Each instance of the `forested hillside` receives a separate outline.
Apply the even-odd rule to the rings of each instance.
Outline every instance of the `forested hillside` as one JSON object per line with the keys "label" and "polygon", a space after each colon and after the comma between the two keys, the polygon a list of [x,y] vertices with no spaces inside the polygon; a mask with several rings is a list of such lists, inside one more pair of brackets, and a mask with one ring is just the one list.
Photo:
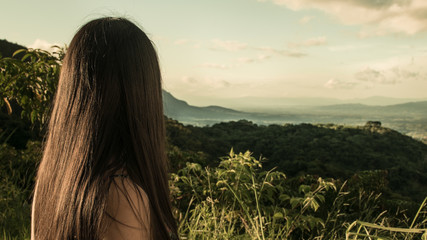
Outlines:
{"label": "forested hillside", "polygon": [[309,123],[314,124],[322,123],[323,124],[332,123],[344,125],[362,125],[366,122],[372,120],[381,121],[384,126],[427,143],[427,107],[427,101],[416,101],[383,106],[359,104],[336,104],[324,106],[317,105],[307,106],[289,106],[285,108],[276,108],[273,110],[269,108],[263,110],[259,109],[254,112],[237,111],[223,107],[215,106],[199,107],[190,105],[185,101],[177,99],[169,92],[163,91],[164,109],[165,115],[186,125],[201,126],[210,126],[221,122],[234,121],[245,119],[256,124],[265,125],[292,123],[293,124]]}
{"label": "forested hillside", "polygon": [[[23,46],[15,43],[8,42],[8,41],[4,39],[0,39],[0,55],[4,57],[12,57],[13,53],[18,50],[22,49],[26,49],[27,48]],[[22,54],[20,54],[16,56],[16,58],[20,58],[24,55]]]}
{"label": "forested hillside", "polygon": [[264,157],[264,168],[269,169],[276,167],[280,171],[286,172],[288,176],[297,176],[309,174],[335,178],[346,179],[358,172],[368,170],[386,170],[390,188],[404,197],[420,200],[425,197],[427,190],[427,145],[390,129],[377,126],[367,126],[361,127],[336,125],[332,124],[322,125],[303,124],[295,125],[291,124],[279,125],[259,126],[245,120],[216,124],[210,127],[203,127],[185,126],[174,120],[168,120],[167,131],[170,143],[185,151],[205,153],[205,159],[201,165],[215,165],[220,157],[226,155],[232,146],[236,152],[245,151],[249,149],[254,152],[254,157]]}

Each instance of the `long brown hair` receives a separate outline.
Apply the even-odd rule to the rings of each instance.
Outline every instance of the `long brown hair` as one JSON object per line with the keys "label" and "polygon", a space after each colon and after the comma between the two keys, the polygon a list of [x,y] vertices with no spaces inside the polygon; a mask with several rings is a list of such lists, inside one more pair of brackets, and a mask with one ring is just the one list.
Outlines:
{"label": "long brown hair", "polygon": [[171,234],[177,236],[177,228],[171,210],[168,182],[168,166],[165,154],[165,132],[162,99],[161,77],[157,55],[152,43],[143,31],[127,19],[107,17],[91,21],[80,28],[69,45],[63,64],[48,128],[43,157],[38,170],[33,205],[32,233],[33,239],[100,239],[105,228],[103,221],[107,214],[105,212],[109,187],[112,182],[111,177],[115,172],[122,170],[126,171],[133,183],[146,191],[150,204],[150,230],[153,239],[170,239]]}

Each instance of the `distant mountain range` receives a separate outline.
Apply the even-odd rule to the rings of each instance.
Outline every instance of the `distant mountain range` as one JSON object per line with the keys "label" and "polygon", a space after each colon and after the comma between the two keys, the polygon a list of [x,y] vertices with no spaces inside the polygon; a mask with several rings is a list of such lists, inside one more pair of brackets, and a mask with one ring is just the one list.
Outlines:
{"label": "distant mountain range", "polygon": [[384,106],[371,106],[358,103],[356,104],[339,104],[323,106],[305,106],[300,108],[292,107],[271,113],[267,112],[262,113],[258,112],[254,113],[235,110],[217,106],[198,107],[189,105],[187,102],[177,99],[167,91],[163,91],[165,114],[169,117],[187,124],[200,125],[205,125],[219,122],[244,119],[252,121],[256,123],[280,123],[289,122],[293,123],[298,122],[316,122],[316,115],[319,122],[324,122],[325,119],[336,118],[337,116],[356,117],[363,117],[364,116],[375,119],[380,119],[386,116],[397,116],[406,117],[410,116],[427,117],[427,101],[415,102],[410,102],[399,104]]}
{"label": "distant mountain range", "polygon": [[224,98],[204,99],[198,101],[197,105],[208,105],[213,102],[217,105],[237,110],[248,112],[263,112],[276,113],[291,109],[291,108],[298,109],[315,106],[323,106],[347,104],[361,104],[371,106],[383,106],[407,103],[412,102],[427,101],[427,98],[422,99],[412,98],[397,98],[378,96],[371,97],[365,98],[343,99],[314,97],[301,97],[297,98],[287,97],[278,98],[272,97],[245,97],[222,99]]}
{"label": "distant mountain range", "polygon": [[201,126],[211,125],[221,122],[236,121],[244,119],[260,125],[280,124],[319,123],[330,123],[346,125],[363,125],[369,121],[380,121],[383,126],[394,129],[402,133],[423,141],[427,143],[427,101],[412,102],[383,106],[372,106],[358,103],[350,104],[338,104],[322,106],[303,106],[297,107],[279,108],[274,111],[267,109],[266,112],[254,112],[238,111],[231,109],[217,106],[199,107],[189,105],[187,102],[177,99],[168,92],[163,91],[165,115],[188,125]]}
{"label": "distant mountain range", "polygon": [[343,104],[337,105],[323,106],[312,108],[313,111],[326,113],[331,112],[337,112],[349,114],[359,114],[364,113],[362,114],[393,115],[408,115],[427,116],[427,101],[423,101],[419,102],[410,102],[399,104],[384,106],[370,106],[362,104]]}

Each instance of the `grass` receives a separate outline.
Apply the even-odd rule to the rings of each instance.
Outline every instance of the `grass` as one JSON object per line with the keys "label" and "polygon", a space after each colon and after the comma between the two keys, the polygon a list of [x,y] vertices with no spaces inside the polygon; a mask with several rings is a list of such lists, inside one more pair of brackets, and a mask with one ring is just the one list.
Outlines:
{"label": "grass", "polygon": [[[178,222],[180,239],[242,239],[273,240],[277,239],[351,240],[392,239],[413,240],[418,239],[427,240],[427,197],[412,218],[406,217],[405,212],[401,210],[384,209],[384,198],[381,193],[373,191],[366,185],[358,185],[350,180],[345,182],[308,175],[290,179],[283,173],[275,170],[263,171],[261,161],[252,157],[250,152],[236,154],[232,150],[228,156],[223,158],[218,167],[204,168],[196,163],[188,163],[176,173],[171,174],[170,184],[174,208],[174,213]],[[30,142],[27,149],[18,151],[5,145],[0,145],[0,172],[3,176],[0,180],[0,238],[9,240],[16,239],[30,239],[30,208],[32,185],[36,163],[40,157],[40,144]],[[376,179],[376,174],[365,175]],[[364,179],[374,185],[375,182]]]}

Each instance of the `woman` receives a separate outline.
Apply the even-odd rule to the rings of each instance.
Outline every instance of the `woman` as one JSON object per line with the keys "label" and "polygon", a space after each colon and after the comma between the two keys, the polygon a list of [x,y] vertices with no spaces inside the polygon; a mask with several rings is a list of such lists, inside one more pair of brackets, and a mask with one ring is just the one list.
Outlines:
{"label": "woman", "polygon": [[76,34],[70,44],[64,60],[52,111],[42,160],[38,169],[32,215],[32,240],[83,239],[167,239],[176,238],[177,232],[176,224],[172,215],[169,196],[167,160],[165,154],[165,132],[162,99],[161,77],[156,53],[151,42],[141,29],[125,18],[107,18],[95,19],[83,26]]}

